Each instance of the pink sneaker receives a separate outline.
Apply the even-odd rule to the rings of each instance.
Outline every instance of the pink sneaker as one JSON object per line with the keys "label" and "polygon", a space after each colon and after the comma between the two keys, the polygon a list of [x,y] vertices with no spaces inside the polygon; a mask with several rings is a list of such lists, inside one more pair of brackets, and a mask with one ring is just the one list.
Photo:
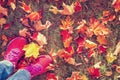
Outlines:
{"label": "pink sneaker", "polygon": [[17,37],[11,41],[8,45],[6,51],[6,53],[4,59],[10,61],[14,66],[15,67],[19,59],[23,56],[24,52],[22,49],[23,49],[24,45],[28,44],[27,43],[26,39],[22,37]]}
{"label": "pink sneaker", "polygon": [[52,58],[48,55],[42,55],[37,59],[36,63],[28,65],[28,66],[24,68],[26,70],[30,72],[32,78],[33,77],[43,73],[47,71],[47,69],[46,69],[52,61]]}

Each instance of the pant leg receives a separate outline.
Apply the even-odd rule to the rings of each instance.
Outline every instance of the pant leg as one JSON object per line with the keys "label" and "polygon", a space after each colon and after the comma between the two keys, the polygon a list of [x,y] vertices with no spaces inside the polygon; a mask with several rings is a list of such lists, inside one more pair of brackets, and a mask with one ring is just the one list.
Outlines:
{"label": "pant leg", "polygon": [[6,80],[7,77],[13,72],[14,68],[12,63],[6,60],[4,60],[0,62],[0,80]]}
{"label": "pant leg", "polygon": [[19,70],[7,79],[8,80],[31,80],[31,76],[29,72],[27,70],[23,69],[19,69]]}

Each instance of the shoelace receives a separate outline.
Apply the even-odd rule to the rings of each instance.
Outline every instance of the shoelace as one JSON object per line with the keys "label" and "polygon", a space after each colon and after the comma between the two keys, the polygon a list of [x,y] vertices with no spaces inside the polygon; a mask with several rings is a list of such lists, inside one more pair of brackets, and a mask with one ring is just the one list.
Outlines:
{"label": "shoelace", "polygon": [[14,66],[18,60],[21,53],[19,49],[17,48],[13,48],[15,49],[11,49],[11,51],[6,55],[5,59],[11,61],[13,64]]}
{"label": "shoelace", "polygon": [[37,64],[30,65],[26,67],[26,68],[30,73],[32,77],[40,73],[43,69],[42,65],[38,64],[40,63],[35,63]]}

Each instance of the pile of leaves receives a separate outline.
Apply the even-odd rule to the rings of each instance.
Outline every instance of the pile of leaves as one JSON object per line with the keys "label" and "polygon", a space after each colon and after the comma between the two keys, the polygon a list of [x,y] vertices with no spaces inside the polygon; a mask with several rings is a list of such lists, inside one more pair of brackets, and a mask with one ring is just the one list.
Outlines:
{"label": "pile of leaves", "polygon": [[0,59],[3,60],[3,59],[7,45],[12,39],[18,36],[22,36],[26,38],[28,42],[28,44],[24,46],[23,50],[25,51],[25,55],[21,58],[17,66],[17,69],[24,67],[33,62],[41,55],[47,54],[51,56],[54,62],[50,64],[47,72],[41,75],[35,77],[33,80],[119,80],[120,78],[120,36],[119,38],[120,32],[120,0],[0,0],[0,55]]}

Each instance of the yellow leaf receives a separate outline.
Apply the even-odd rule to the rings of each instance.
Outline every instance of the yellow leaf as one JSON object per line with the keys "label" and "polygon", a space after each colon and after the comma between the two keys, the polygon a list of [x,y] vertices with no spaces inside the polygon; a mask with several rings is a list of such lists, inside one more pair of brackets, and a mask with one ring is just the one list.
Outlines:
{"label": "yellow leaf", "polygon": [[33,42],[32,42],[29,44],[24,46],[23,50],[25,51],[25,57],[29,57],[34,56],[32,57],[37,58],[39,54],[39,48],[38,44],[37,44]]}
{"label": "yellow leaf", "polygon": [[75,65],[75,63],[76,63],[74,58],[69,58],[65,61],[68,62],[70,64]]}
{"label": "yellow leaf", "polygon": [[10,4],[10,5],[13,10],[15,10],[16,6],[12,1]]}
{"label": "yellow leaf", "polygon": [[111,52],[107,53],[106,58],[106,60],[109,62],[107,63],[111,63],[118,58],[116,56],[115,57]]}
{"label": "yellow leaf", "polygon": [[6,19],[4,18],[0,18],[0,26],[1,26],[6,23]]}
{"label": "yellow leaf", "polygon": [[58,8],[57,7],[52,5],[49,10],[50,11],[54,13],[52,14],[57,14],[58,12]]}

